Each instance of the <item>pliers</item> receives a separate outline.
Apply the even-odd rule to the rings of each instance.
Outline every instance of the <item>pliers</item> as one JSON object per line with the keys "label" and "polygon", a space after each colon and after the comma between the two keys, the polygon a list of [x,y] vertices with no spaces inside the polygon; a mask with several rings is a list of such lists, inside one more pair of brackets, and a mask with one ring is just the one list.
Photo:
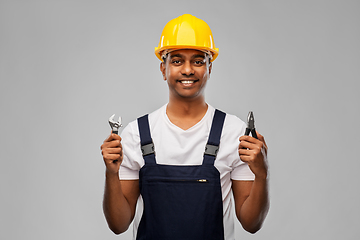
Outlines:
{"label": "pliers", "polygon": [[112,129],[112,133],[117,134],[118,134],[118,130],[121,126],[122,128],[122,119],[120,116],[117,122],[115,121],[114,120],[115,114],[113,114],[109,119],[109,123]]}
{"label": "pliers", "polygon": [[255,123],[253,113],[254,112],[250,111],[247,118],[247,127],[245,131],[245,135],[249,135],[251,131],[252,136],[257,139],[258,139],[255,128]]}

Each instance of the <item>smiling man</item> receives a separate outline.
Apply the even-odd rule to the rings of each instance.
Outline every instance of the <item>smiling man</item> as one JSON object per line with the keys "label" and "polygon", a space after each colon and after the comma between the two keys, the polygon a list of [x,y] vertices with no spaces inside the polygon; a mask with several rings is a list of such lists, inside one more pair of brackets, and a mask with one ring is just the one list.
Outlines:
{"label": "smiling man", "polygon": [[[111,230],[117,234],[124,233],[134,219],[134,239],[179,239],[194,240],[204,239],[209,240],[234,239],[234,212],[246,231],[254,233],[260,229],[269,209],[268,185],[267,148],[264,138],[258,133],[259,139],[244,135],[246,125],[238,117],[219,111],[205,102],[204,90],[211,73],[212,65],[218,54],[218,50],[215,46],[210,28],[204,21],[186,13],[170,21],[163,30],[159,45],[155,50],[155,54],[161,61],[160,70],[169,88],[169,102],[159,109],[132,122],[124,129],[121,135],[112,134],[106,139],[101,147],[106,169],[106,180],[103,206],[106,219]],[[230,196],[234,195],[234,205]]]}
{"label": "smiling man", "polygon": [[[181,99],[181,101],[188,98],[193,101],[198,98],[198,100],[204,102],[204,97],[203,93],[207,80],[210,76],[211,68],[211,64],[208,60],[207,54],[197,50],[185,49],[180,50],[176,50],[172,52],[168,53],[163,57],[164,61],[161,65],[161,71],[163,75],[165,81],[168,81],[169,89],[171,92],[170,97],[175,97]],[[166,61],[167,57],[170,60]]]}

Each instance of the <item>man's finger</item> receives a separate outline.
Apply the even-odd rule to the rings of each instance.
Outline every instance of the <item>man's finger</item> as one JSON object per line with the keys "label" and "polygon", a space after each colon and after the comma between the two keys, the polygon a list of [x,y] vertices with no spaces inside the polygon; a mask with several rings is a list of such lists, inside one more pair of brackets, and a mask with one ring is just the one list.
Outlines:
{"label": "man's finger", "polygon": [[249,164],[250,163],[252,158],[250,157],[252,156],[244,155],[240,155],[240,159],[244,162]]}
{"label": "man's finger", "polygon": [[265,145],[266,146],[267,146],[264,138],[258,131],[256,131],[258,136],[258,139],[264,143]]}
{"label": "man's finger", "polygon": [[251,147],[252,145],[253,144],[246,141],[245,142],[244,140],[240,142],[239,147],[241,149],[246,149]]}
{"label": "man's finger", "polygon": [[104,142],[110,142],[114,140],[120,140],[121,142],[121,137],[118,135],[113,133],[112,132],[109,136]]}
{"label": "man's finger", "polygon": [[267,150],[268,148],[264,138],[261,134],[257,132],[258,136],[258,139],[263,142],[263,145],[264,143],[266,154],[267,152]]}
{"label": "man's finger", "polygon": [[251,154],[251,151],[245,148],[240,148],[238,151],[240,156],[244,155],[245,157],[245,155],[248,156]]}
{"label": "man's finger", "polygon": [[111,162],[115,160],[121,160],[121,155],[119,154],[106,154],[108,155],[104,156],[105,161],[109,161]]}
{"label": "man's finger", "polygon": [[108,148],[107,150],[108,154],[120,154],[122,150],[119,146],[118,148]]}
{"label": "man's finger", "polygon": [[118,148],[122,146],[120,141],[118,140],[113,140],[109,142],[105,142],[101,145],[100,149],[102,150],[108,148]]}
{"label": "man's finger", "polygon": [[259,142],[260,140],[255,138],[251,136],[245,135],[244,135],[239,138],[240,143],[241,141],[245,141],[249,142],[254,143],[254,144]]}

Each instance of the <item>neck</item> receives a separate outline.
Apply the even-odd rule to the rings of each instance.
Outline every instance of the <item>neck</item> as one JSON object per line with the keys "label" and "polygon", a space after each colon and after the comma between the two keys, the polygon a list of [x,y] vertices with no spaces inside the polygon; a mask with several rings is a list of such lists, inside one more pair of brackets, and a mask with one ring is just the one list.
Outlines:
{"label": "neck", "polygon": [[208,107],[207,103],[203,100],[204,101],[169,101],[167,106],[166,113],[170,121],[175,125],[184,130],[186,130],[190,128],[199,122],[203,118],[207,111]]}
{"label": "neck", "polygon": [[193,118],[191,117],[198,118],[199,116],[203,117],[204,116],[206,112],[208,107],[203,96],[202,97],[195,100],[183,101],[184,100],[179,101],[178,99],[174,99],[170,98],[167,107],[167,114],[178,118]]}

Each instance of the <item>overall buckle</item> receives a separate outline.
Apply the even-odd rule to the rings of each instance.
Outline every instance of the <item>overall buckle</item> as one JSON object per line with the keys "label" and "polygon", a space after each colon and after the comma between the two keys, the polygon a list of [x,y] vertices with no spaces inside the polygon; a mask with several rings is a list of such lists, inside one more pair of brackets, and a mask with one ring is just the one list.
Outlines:
{"label": "overall buckle", "polygon": [[151,143],[143,146],[141,146],[142,155],[144,156],[155,153],[154,149],[154,145],[155,144]]}
{"label": "overall buckle", "polygon": [[218,146],[207,144],[205,148],[205,152],[204,154],[212,156],[215,156],[216,158],[219,148],[219,146]]}

